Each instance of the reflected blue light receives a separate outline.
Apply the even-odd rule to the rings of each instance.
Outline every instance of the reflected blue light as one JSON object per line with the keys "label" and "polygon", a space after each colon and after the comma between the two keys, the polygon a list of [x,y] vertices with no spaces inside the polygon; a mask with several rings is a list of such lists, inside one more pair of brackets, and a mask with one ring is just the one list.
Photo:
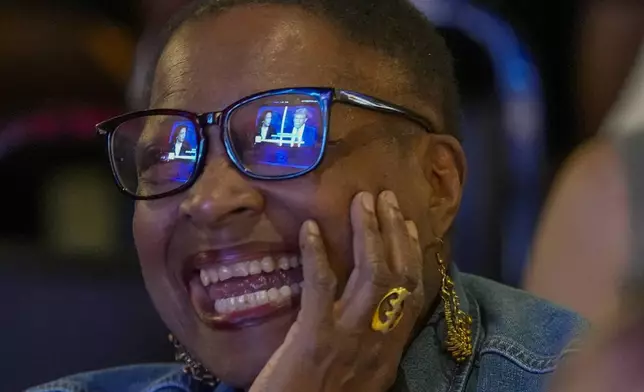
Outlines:
{"label": "reflected blue light", "polygon": [[518,92],[524,91],[528,89],[528,85],[527,82],[529,70],[529,65],[522,59],[517,59],[508,62],[508,71],[507,78],[509,82],[510,87],[514,90]]}

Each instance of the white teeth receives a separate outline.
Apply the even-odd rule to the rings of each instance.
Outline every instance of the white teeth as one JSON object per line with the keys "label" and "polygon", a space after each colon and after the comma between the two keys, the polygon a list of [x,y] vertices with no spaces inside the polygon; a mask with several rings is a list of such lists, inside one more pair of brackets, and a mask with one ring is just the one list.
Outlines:
{"label": "white teeth", "polygon": [[220,281],[224,281],[229,279],[233,277],[233,275],[232,271],[229,267],[225,266],[220,266],[218,269],[218,273],[219,279]]}
{"label": "white teeth", "polygon": [[207,269],[206,271],[209,278],[210,283],[217,283],[219,280],[219,276],[216,269],[214,268],[210,268],[212,269]]}
{"label": "white teeth", "polygon": [[244,295],[240,295],[242,296],[235,297],[235,303],[236,309],[234,310],[243,310],[247,307],[246,304],[246,296]]}
{"label": "white teeth", "polygon": [[300,266],[300,262],[296,256],[281,256],[277,261],[269,256],[267,256],[260,260],[246,261],[230,265],[220,266],[205,268],[200,271],[200,278],[202,285],[207,286],[221,281],[225,281],[234,277],[241,278],[251,275],[258,275],[262,273],[271,273],[278,269],[286,271],[292,268],[296,268]]}
{"label": "white teeth", "polygon": [[279,291],[280,295],[285,299],[290,297],[292,293],[292,291],[290,287],[288,286],[284,286],[279,289]]}
{"label": "white teeth", "polygon": [[227,311],[226,301],[221,299],[216,301],[215,302],[215,308],[216,312],[220,314],[224,314],[228,312]]}
{"label": "white teeth", "polygon": [[257,302],[255,294],[251,294],[246,294],[246,302],[249,306],[250,307],[255,307],[257,306]]}
{"label": "white teeth", "polygon": [[255,260],[253,261],[251,261],[249,267],[249,271],[250,275],[257,275],[261,273],[262,271],[262,267],[259,261]]}
{"label": "white teeth", "polygon": [[232,272],[234,277],[245,277],[249,275],[249,263],[247,262],[242,262],[236,264],[232,266]]}
{"label": "white teeth", "polygon": [[263,291],[256,292],[255,295],[258,307],[259,306],[266,305],[269,301],[268,295],[266,290],[261,290]]}
{"label": "white teeth", "polygon": [[205,270],[201,270],[200,273],[200,279],[203,286],[206,287],[210,284],[210,279],[207,272]]}
{"label": "white teeth", "polygon": [[270,302],[278,302],[280,298],[280,294],[279,290],[275,288],[272,288],[268,290],[268,298]]}
{"label": "white teeth", "polygon": [[261,266],[263,271],[267,273],[272,273],[275,269],[275,264],[274,260],[270,257],[264,257],[261,261]]}
{"label": "white teeth", "polygon": [[282,306],[290,304],[293,297],[298,295],[301,291],[300,284],[295,283],[289,286],[285,285],[278,289],[274,288],[267,290],[262,290],[254,293],[244,294],[239,296],[223,299],[216,300],[214,304],[214,310],[219,314],[229,314],[265,305],[269,303]]}
{"label": "white teeth", "polygon": [[289,265],[289,261],[287,257],[283,256],[279,258],[278,264],[280,269],[283,270],[288,270],[290,266]]}
{"label": "white teeth", "polygon": [[[260,260],[246,261],[228,265],[213,266],[199,270],[199,277],[201,284],[205,287],[219,282],[223,282],[233,278],[243,278],[264,273],[271,273],[277,270],[286,271],[290,269],[300,267],[300,262],[297,256],[282,256],[276,259],[267,256]],[[214,310],[219,314],[228,314],[265,305],[270,303],[275,305],[286,306],[291,303],[293,297],[299,296],[302,291],[301,283],[294,283],[290,285],[285,285],[238,296],[214,301]]]}

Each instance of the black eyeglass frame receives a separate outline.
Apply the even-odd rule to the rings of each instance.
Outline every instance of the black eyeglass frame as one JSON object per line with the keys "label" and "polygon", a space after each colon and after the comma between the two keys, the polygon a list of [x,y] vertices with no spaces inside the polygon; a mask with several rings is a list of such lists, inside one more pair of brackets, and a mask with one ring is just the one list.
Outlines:
{"label": "black eyeglass frame", "polygon": [[[152,109],[127,113],[104,121],[96,125],[96,130],[99,135],[107,137],[108,154],[113,175],[118,187],[122,192],[136,200],[154,200],[174,195],[182,192],[191,187],[203,171],[208,150],[208,135],[205,131],[206,127],[215,125],[220,127],[222,131],[220,134],[228,156],[238,170],[250,178],[270,181],[291,179],[302,176],[316,169],[322,162],[326,148],[330,117],[330,109],[333,103],[342,103],[383,113],[400,115],[412,121],[421,126],[430,133],[436,133],[430,121],[421,114],[392,103],[370,96],[348,90],[324,87],[309,87],[303,88],[297,87],[270,90],[251,95],[239,100],[220,111],[208,112],[199,114],[188,111],[176,109]],[[289,94],[294,95],[307,95],[315,98],[319,101],[322,120],[323,137],[321,151],[315,163],[308,168],[298,172],[284,175],[274,176],[258,175],[246,169],[235,151],[231,141],[230,118],[237,108],[256,100],[272,96]],[[175,189],[155,195],[145,196],[138,195],[128,190],[119,178],[113,151],[113,136],[116,130],[124,123],[138,118],[157,115],[176,116],[192,121],[197,131],[197,147],[195,169],[187,181]]]}

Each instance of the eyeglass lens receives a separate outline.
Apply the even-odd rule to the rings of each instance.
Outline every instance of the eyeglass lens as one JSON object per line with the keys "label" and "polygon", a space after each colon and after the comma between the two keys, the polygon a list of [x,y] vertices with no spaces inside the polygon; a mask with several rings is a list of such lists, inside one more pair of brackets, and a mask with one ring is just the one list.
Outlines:
{"label": "eyeglass lens", "polygon": [[[269,96],[253,100],[236,107],[228,116],[225,124],[235,161],[247,172],[262,177],[278,178],[295,175],[309,169],[319,161],[323,147],[323,114],[318,98],[303,94],[284,94]],[[177,189],[192,179],[196,173],[198,157],[200,153],[198,126],[191,118],[173,115],[147,115],[126,121],[119,126],[112,135],[110,148],[115,171],[121,186],[129,193],[143,197],[157,196]]]}
{"label": "eyeglass lens", "polygon": [[244,104],[231,113],[228,122],[231,143],[237,158],[246,171],[259,176],[278,177],[290,176],[307,170],[318,162],[323,146],[323,123],[321,106],[317,98],[306,95],[291,94],[264,97]]}

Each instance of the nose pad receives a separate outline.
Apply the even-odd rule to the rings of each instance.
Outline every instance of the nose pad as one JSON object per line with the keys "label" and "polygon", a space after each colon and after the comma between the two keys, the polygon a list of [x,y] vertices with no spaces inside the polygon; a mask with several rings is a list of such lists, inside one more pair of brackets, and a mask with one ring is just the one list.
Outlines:
{"label": "nose pad", "polygon": [[204,133],[207,142],[208,155],[207,159],[213,156],[227,156],[224,138],[224,132],[222,126],[215,124],[209,124],[207,123],[203,125]]}

